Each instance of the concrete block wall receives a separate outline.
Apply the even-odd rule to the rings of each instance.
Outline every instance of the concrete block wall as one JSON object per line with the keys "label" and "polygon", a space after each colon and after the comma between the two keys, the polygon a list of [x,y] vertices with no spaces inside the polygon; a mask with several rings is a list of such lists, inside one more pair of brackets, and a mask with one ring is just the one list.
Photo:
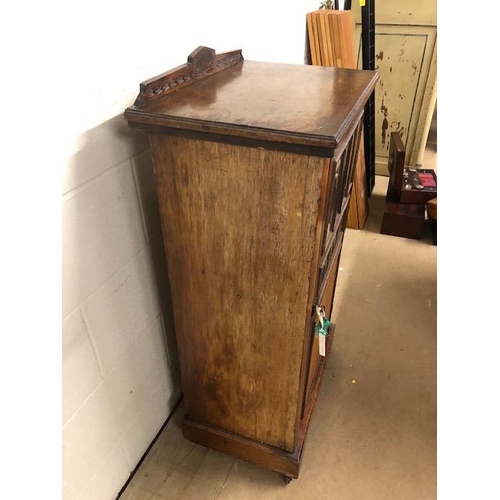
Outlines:
{"label": "concrete block wall", "polygon": [[69,160],[64,171],[62,209],[63,225],[62,422],[63,498],[69,500],[107,500],[115,498],[181,396],[178,366],[167,275],[154,178],[146,136],[128,127],[123,117],[119,115],[80,136],[81,146]]}

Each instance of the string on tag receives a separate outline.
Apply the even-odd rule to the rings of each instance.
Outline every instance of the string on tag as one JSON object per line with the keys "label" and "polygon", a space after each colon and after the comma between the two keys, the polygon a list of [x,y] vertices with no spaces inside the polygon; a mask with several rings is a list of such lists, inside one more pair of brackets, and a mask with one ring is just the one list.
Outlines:
{"label": "string on tag", "polygon": [[330,333],[328,330],[332,323],[324,317],[326,316],[325,306],[315,306],[319,322],[316,325],[315,330],[316,334],[320,334],[326,336]]}

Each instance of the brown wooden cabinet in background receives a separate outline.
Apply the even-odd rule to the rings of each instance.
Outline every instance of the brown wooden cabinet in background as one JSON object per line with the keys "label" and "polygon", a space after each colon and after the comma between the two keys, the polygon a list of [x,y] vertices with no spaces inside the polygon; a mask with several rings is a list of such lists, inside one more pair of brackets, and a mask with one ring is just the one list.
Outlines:
{"label": "brown wooden cabinet in background", "polygon": [[[240,51],[216,55],[214,50],[201,46],[189,56],[187,63],[141,84],[139,98],[124,114],[130,124],[148,132],[156,177],[178,345],[186,415],[182,424],[185,438],[279,472],[286,478],[297,478],[308,427],[327,358],[319,355],[314,304],[325,305],[327,318],[331,313],[364,106],[378,79],[377,72],[246,61]],[[327,335],[327,355],[333,335]]]}

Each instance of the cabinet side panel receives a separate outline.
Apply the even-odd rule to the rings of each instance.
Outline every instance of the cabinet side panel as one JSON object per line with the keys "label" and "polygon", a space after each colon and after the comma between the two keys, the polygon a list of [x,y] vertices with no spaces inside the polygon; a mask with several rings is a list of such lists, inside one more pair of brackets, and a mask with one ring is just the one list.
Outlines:
{"label": "cabinet side panel", "polygon": [[193,420],[223,428],[257,441],[289,451],[293,451],[295,420],[301,404],[297,401],[306,321],[310,318],[310,305],[307,301],[318,211],[319,190],[324,160],[320,158],[185,138],[152,134],[151,140],[160,204],[187,413]]}

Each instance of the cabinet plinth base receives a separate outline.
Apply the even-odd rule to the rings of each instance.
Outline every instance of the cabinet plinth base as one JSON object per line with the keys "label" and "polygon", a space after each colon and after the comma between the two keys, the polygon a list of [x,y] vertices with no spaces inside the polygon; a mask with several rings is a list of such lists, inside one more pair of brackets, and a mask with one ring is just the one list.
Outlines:
{"label": "cabinet plinth base", "polygon": [[207,447],[236,457],[282,474],[289,477],[294,478],[298,477],[300,462],[300,454],[295,451],[290,453],[275,447],[265,445],[222,429],[196,422],[186,416],[183,421],[182,428],[183,436],[188,440]]}
{"label": "cabinet plinth base", "polygon": [[185,439],[207,447],[236,457],[281,474],[291,480],[298,478],[307,431],[322,381],[328,357],[333,341],[333,332],[336,325],[332,325],[331,334],[326,337],[326,348],[327,356],[320,359],[315,377],[311,387],[303,417],[298,426],[294,450],[290,452],[252,440],[223,429],[207,424],[196,422],[187,415],[183,418],[182,427],[182,432]]}

